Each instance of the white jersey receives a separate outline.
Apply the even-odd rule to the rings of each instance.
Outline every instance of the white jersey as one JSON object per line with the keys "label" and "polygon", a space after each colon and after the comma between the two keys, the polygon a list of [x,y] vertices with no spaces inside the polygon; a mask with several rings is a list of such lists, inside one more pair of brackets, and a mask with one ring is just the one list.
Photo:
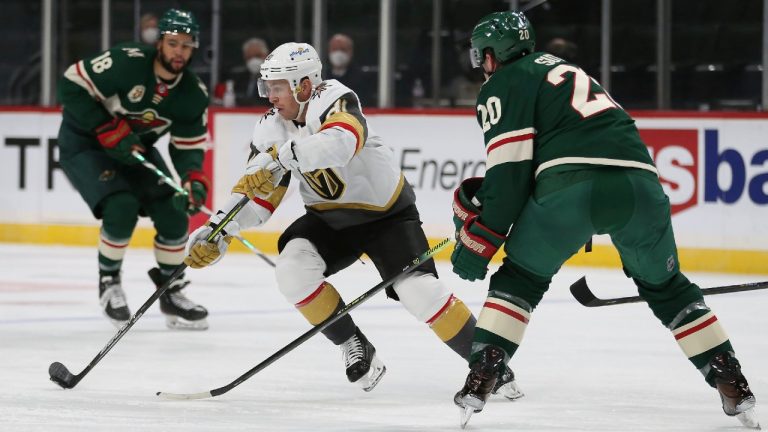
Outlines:
{"label": "white jersey", "polygon": [[264,152],[273,147],[277,147],[289,140],[294,140],[293,150],[300,168],[291,170],[292,176],[300,179],[300,192],[305,206],[335,228],[341,228],[375,220],[397,211],[415,202],[415,196],[396,162],[393,150],[383,144],[381,138],[369,128],[355,93],[337,80],[326,80],[315,88],[307,105],[305,125],[282,118],[274,108],[264,114],[254,128],[252,143],[255,152]]}

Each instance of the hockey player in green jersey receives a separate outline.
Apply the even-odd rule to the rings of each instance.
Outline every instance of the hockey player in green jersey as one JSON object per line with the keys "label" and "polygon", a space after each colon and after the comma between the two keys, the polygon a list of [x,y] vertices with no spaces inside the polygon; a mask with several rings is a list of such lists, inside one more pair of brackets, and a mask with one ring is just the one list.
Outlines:
{"label": "hockey player in green jersey", "polygon": [[[131,315],[121,286],[120,272],[124,254],[140,215],[151,217],[155,228],[154,251],[158,266],[150,270],[150,277],[156,286],[162,285],[183,260],[188,233],[188,214],[195,214],[205,202],[210,183],[202,171],[203,154],[207,143],[207,116],[208,96],[205,86],[187,67],[198,42],[199,26],[191,13],[170,8],[159,21],[160,38],[155,46],[132,44],[118,45],[94,57],[78,61],[67,69],[58,86],[58,96],[63,108],[63,118],[58,137],[61,165],[68,178],[84,199],[95,217],[102,220],[98,250],[99,296],[105,315],[119,328]],[[206,329],[206,308],[189,301],[181,291],[189,282],[180,277],[159,300],[169,328]],[[155,174],[141,165],[132,152],[137,151],[165,172],[170,173],[154,144],[165,133],[170,133],[169,154],[188,194],[180,194],[158,180]]]}
{"label": "hockey player in green jersey", "polygon": [[609,234],[620,255],[625,271],[632,278],[655,316],[668,328],[686,356],[721,396],[723,410],[749,427],[759,426],[754,411],[755,399],[741,371],[728,336],[712,310],[705,303],[700,289],[680,272],[671,219],[669,201],[664,192],[655,167],[631,117],[582,69],[550,54],[534,51],[535,33],[525,16],[518,12],[498,12],[484,17],[472,31],[470,56],[474,67],[482,67],[486,77],[477,100],[477,120],[484,133],[487,161],[485,178],[467,178],[456,191],[453,208],[458,240],[451,258],[456,274],[470,281],[485,278],[489,261],[503,244],[506,255],[500,268],[490,277],[489,294],[477,321],[466,383],[453,399],[462,411],[462,428],[473,413],[482,410],[499,371],[516,352],[532,314],[561,265],[595,234]]}

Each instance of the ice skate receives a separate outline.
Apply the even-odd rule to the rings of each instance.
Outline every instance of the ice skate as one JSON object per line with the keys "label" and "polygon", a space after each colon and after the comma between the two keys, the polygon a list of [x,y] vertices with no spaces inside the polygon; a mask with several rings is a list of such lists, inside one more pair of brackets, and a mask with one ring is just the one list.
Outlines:
{"label": "ice skate", "polygon": [[480,358],[470,365],[470,371],[468,375],[464,386],[454,397],[454,402],[460,409],[460,427],[465,428],[472,414],[481,412],[488,398],[495,386],[499,376],[499,372],[504,366],[505,355],[502,349],[493,345],[489,345],[482,350]]}
{"label": "ice skate", "polygon": [[99,285],[99,300],[104,314],[113,324],[118,329],[122,327],[130,318],[131,314],[127,304],[124,292],[121,286],[120,275],[101,275]]}
{"label": "ice skate", "polygon": [[493,395],[499,395],[504,397],[511,401],[514,401],[524,396],[524,394],[516,382],[514,373],[507,365],[504,370],[500,373],[492,392]]}
{"label": "ice skate", "polygon": [[[208,327],[207,319],[208,311],[202,306],[197,304],[190,300],[184,295],[183,290],[190,282],[184,279],[183,274],[172,282],[169,288],[159,298],[161,311],[166,317],[166,326],[171,329],[192,330],[206,330]],[[168,278],[163,276],[158,268],[149,269],[149,276],[158,288],[162,286]]]}
{"label": "ice skate", "polygon": [[367,392],[372,390],[378,383],[386,371],[385,365],[377,358],[375,348],[367,339],[358,328],[353,336],[340,345],[343,355],[345,363],[347,379],[351,382],[356,383],[361,386],[363,390]]}
{"label": "ice skate", "polygon": [[720,395],[724,413],[729,416],[735,416],[746,428],[761,429],[755,410],[756,399],[750,389],[747,380],[741,372],[739,361],[728,352],[715,355],[710,361],[714,384]]}

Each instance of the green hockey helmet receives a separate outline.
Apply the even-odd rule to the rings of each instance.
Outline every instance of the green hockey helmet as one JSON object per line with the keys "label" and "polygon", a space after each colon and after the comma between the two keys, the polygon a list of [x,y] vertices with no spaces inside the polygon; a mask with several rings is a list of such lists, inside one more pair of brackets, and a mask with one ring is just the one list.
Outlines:
{"label": "green hockey helmet", "polygon": [[161,36],[165,34],[187,34],[191,35],[196,48],[198,46],[199,34],[199,26],[195,17],[191,12],[173,8],[166,11],[160,19],[158,25],[159,31]]}
{"label": "green hockey helmet", "polygon": [[481,67],[484,60],[484,50],[490,48],[497,61],[503,63],[534,52],[535,42],[535,32],[529,21],[522,12],[512,11],[492,13],[482,18],[474,28],[471,37],[470,59],[474,68]]}

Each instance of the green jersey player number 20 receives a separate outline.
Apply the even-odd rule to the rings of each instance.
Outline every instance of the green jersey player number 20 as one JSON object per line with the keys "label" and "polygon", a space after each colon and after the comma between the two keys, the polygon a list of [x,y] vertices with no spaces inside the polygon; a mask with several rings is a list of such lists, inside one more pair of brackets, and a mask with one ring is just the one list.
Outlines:
{"label": "green jersey player number 20", "polygon": [[470,58],[474,67],[482,67],[486,78],[477,98],[477,120],[483,131],[487,159],[485,177],[464,179],[454,195],[453,209],[458,241],[451,258],[454,272],[468,281],[485,279],[491,259],[502,246],[507,256],[488,282],[488,295],[475,327],[467,379],[453,400],[462,411],[462,425],[483,408],[498,371],[515,355],[532,315],[562,264],[595,234],[607,234],[620,255],[622,265],[655,316],[669,330],[692,365],[701,372],[706,383],[719,391],[724,412],[751,428],[760,427],[754,412],[755,401],[723,325],[705,302],[700,289],[681,273],[672,226],[669,201],[659,180],[658,173],[631,116],[618,105],[598,83],[578,67],[548,53],[536,52],[534,30],[523,13],[506,11],[487,15],[472,30]]}

